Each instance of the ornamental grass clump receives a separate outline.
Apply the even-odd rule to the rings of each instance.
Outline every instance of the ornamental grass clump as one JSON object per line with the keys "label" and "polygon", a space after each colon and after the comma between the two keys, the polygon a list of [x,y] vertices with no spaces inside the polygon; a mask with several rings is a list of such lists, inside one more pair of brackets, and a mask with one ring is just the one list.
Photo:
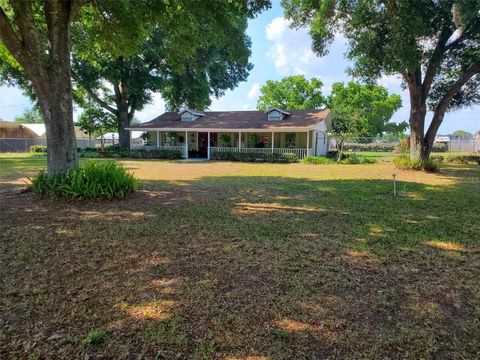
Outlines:
{"label": "ornamental grass clump", "polygon": [[42,195],[57,196],[76,198],[103,198],[112,199],[117,198],[122,199],[129,194],[134,192],[138,186],[138,180],[129,172],[123,167],[111,161],[105,162],[89,161],[77,168],[68,171],[64,174],[49,176],[45,171],[41,171],[36,178],[32,179],[32,190],[37,193]]}

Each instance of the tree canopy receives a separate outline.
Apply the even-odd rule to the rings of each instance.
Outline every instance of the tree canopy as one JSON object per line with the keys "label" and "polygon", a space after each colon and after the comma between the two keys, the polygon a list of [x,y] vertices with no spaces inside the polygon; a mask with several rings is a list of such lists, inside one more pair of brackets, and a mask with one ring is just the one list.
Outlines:
{"label": "tree canopy", "polygon": [[[76,24],[80,22],[85,31],[86,40],[91,46],[90,51],[83,50],[84,58],[77,61],[94,61],[92,55],[99,49],[116,61],[129,59],[138,53],[155,29],[159,28],[163,31],[171,31],[177,21],[184,27],[174,27],[179,39],[188,39],[196,36],[196,31],[203,31],[204,40],[210,37],[229,37],[236,28],[231,24],[236,24],[239,32],[242,28],[241,18],[254,15],[271,4],[268,0],[233,0],[228,2],[213,0],[206,1],[186,0],[171,1],[155,0],[51,0],[47,1],[29,0],[0,0],[0,80],[9,84],[21,86],[37,99],[45,121],[48,151],[47,171],[49,175],[61,173],[78,165],[74,132],[71,75],[71,42],[70,33],[76,34]],[[180,54],[185,64],[195,64],[198,47],[189,50],[185,45]],[[183,68],[179,62],[175,73],[184,76],[189,74],[189,67]],[[216,61],[211,61],[209,76],[219,71]],[[180,51],[180,47],[175,42],[167,42],[162,45]],[[219,53],[236,51],[230,47],[218,48]],[[201,16],[205,23],[204,29],[197,26]],[[124,98],[125,94],[119,86],[120,92],[114,96]],[[220,26],[209,28],[217,19]],[[221,84],[225,78],[219,77],[215,81]],[[235,67],[228,70],[235,74]],[[158,26],[159,22],[167,27]],[[169,36],[168,41],[175,40]]]}
{"label": "tree canopy", "polygon": [[361,111],[366,121],[366,127],[362,135],[373,137],[396,128],[401,128],[402,126],[389,122],[395,111],[396,111],[402,106],[401,97],[397,94],[389,94],[385,87],[376,85],[371,83],[363,84],[351,81],[346,84],[339,82],[333,84],[331,94],[328,98],[328,105],[332,110],[349,108],[355,111]]}
{"label": "tree canopy", "polygon": [[[241,81],[245,81],[252,66],[249,62],[251,41],[245,33],[247,17],[255,13],[256,9],[245,6],[239,6],[239,2],[224,2],[212,1],[200,2],[189,0],[184,0],[167,6],[168,15],[157,19],[154,28],[132,56],[113,56],[107,46],[98,45],[96,36],[98,27],[87,20],[73,29],[73,62],[72,71],[78,87],[76,98],[80,105],[84,102],[80,98],[87,95],[116,117],[121,145],[128,146],[128,133],[125,129],[131,122],[136,111],[140,110],[151,101],[153,93],[160,93],[166,101],[168,109],[177,109],[184,105],[201,110],[210,105],[212,96],[219,98],[228,89],[232,89]],[[262,2],[249,2],[261,9]]]}
{"label": "tree canopy", "polygon": [[[372,81],[383,75],[399,74],[409,91],[411,107],[410,118],[411,137],[410,156],[416,159],[425,159],[429,156],[435,136],[447,110],[452,110],[479,103],[480,67],[480,2],[476,0],[450,0],[440,1],[422,0],[414,1],[394,0],[390,1],[372,0],[321,0],[317,1],[303,0],[282,0],[286,17],[293,20],[293,27],[308,26],[313,40],[313,50],[321,56],[325,55],[337,32],[341,31],[348,41],[347,57],[355,63],[349,71],[355,76]],[[433,118],[427,130],[425,122],[427,110],[433,111]]]}
{"label": "tree canopy", "polygon": [[318,109],[325,105],[325,98],[322,93],[321,89],[323,84],[320,80],[314,77],[309,80],[302,75],[291,76],[285,77],[279,81],[268,80],[260,89],[261,94],[257,103],[257,108],[263,111],[273,107],[290,110],[313,109]]}
{"label": "tree canopy", "polygon": [[15,123],[26,124],[44,123],[43,117],[42,117],[41,113],[37,107],[34,107],[30,109],[25,109],[21,115],[16,116],[14,121]]}

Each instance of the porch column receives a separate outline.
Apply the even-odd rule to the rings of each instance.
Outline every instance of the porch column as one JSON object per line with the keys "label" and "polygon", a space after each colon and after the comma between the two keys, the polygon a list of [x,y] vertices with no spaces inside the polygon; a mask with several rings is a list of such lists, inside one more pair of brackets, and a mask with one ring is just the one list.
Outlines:
{"label": "porch column", "polygon": [[273,155],[274,152],[274,133],[272,130],[271,137],[271,151]]}
{"label": "porch column", "polygon": [[241,133],[239,130],[238,137],[238,147],[240,153],[241,145]]}
{"label": "porch column", "polygon": [[306,145],[307,149],[307,156],[311,155],[309,153],[310,146],[308,145],[310,145],[309,142],[310,138],[309,140],[309,131],[307,131],[307,147]]}
{"label": "porch column", "polygon": [[185,159],[188,159],[188,131],[185,131]]}
{"label": "porch column", "polygon": [[207,160],[211,159],[210,158],[210,132],[208,132],[207,135],[208,140],[207,145],[208,143],[207,150]]}
{"label": "porch column", "polygon": [[160,145],[160,140],[159,131],[157,131],[156,134],[156,145],[158,149]]}

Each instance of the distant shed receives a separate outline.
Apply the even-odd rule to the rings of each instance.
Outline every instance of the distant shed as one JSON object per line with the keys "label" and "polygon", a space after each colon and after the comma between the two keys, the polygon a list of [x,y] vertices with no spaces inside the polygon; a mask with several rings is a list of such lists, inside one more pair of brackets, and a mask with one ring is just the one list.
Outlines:
{"label": "distant shed", "polygon": [[0,121],[0,138],[4,139],[7,138],[36,138],[38,137],[36,133],[30,129],[19,124],[11,122],[5,121]]}

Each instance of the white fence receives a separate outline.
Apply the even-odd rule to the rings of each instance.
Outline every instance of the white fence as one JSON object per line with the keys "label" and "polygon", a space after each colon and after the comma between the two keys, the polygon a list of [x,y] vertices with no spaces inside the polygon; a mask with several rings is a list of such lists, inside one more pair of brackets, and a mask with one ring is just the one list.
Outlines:
{"label": "white fence", "polygon": [[249,148],[227,147],[211,147],[211,153],[213,154],[216,152],[230,152],[253,153],[292,153],[296,154],[297,158],[300,160],[312,152],[312,149],[302,148],[270,148]]}
{"label": "white fence", "polygon": [[448,142],[448,151],[451,152],[466,152],[470,153],[471,152],[476,153],[480,152],[480,140],[450,140],[450,142]]}

